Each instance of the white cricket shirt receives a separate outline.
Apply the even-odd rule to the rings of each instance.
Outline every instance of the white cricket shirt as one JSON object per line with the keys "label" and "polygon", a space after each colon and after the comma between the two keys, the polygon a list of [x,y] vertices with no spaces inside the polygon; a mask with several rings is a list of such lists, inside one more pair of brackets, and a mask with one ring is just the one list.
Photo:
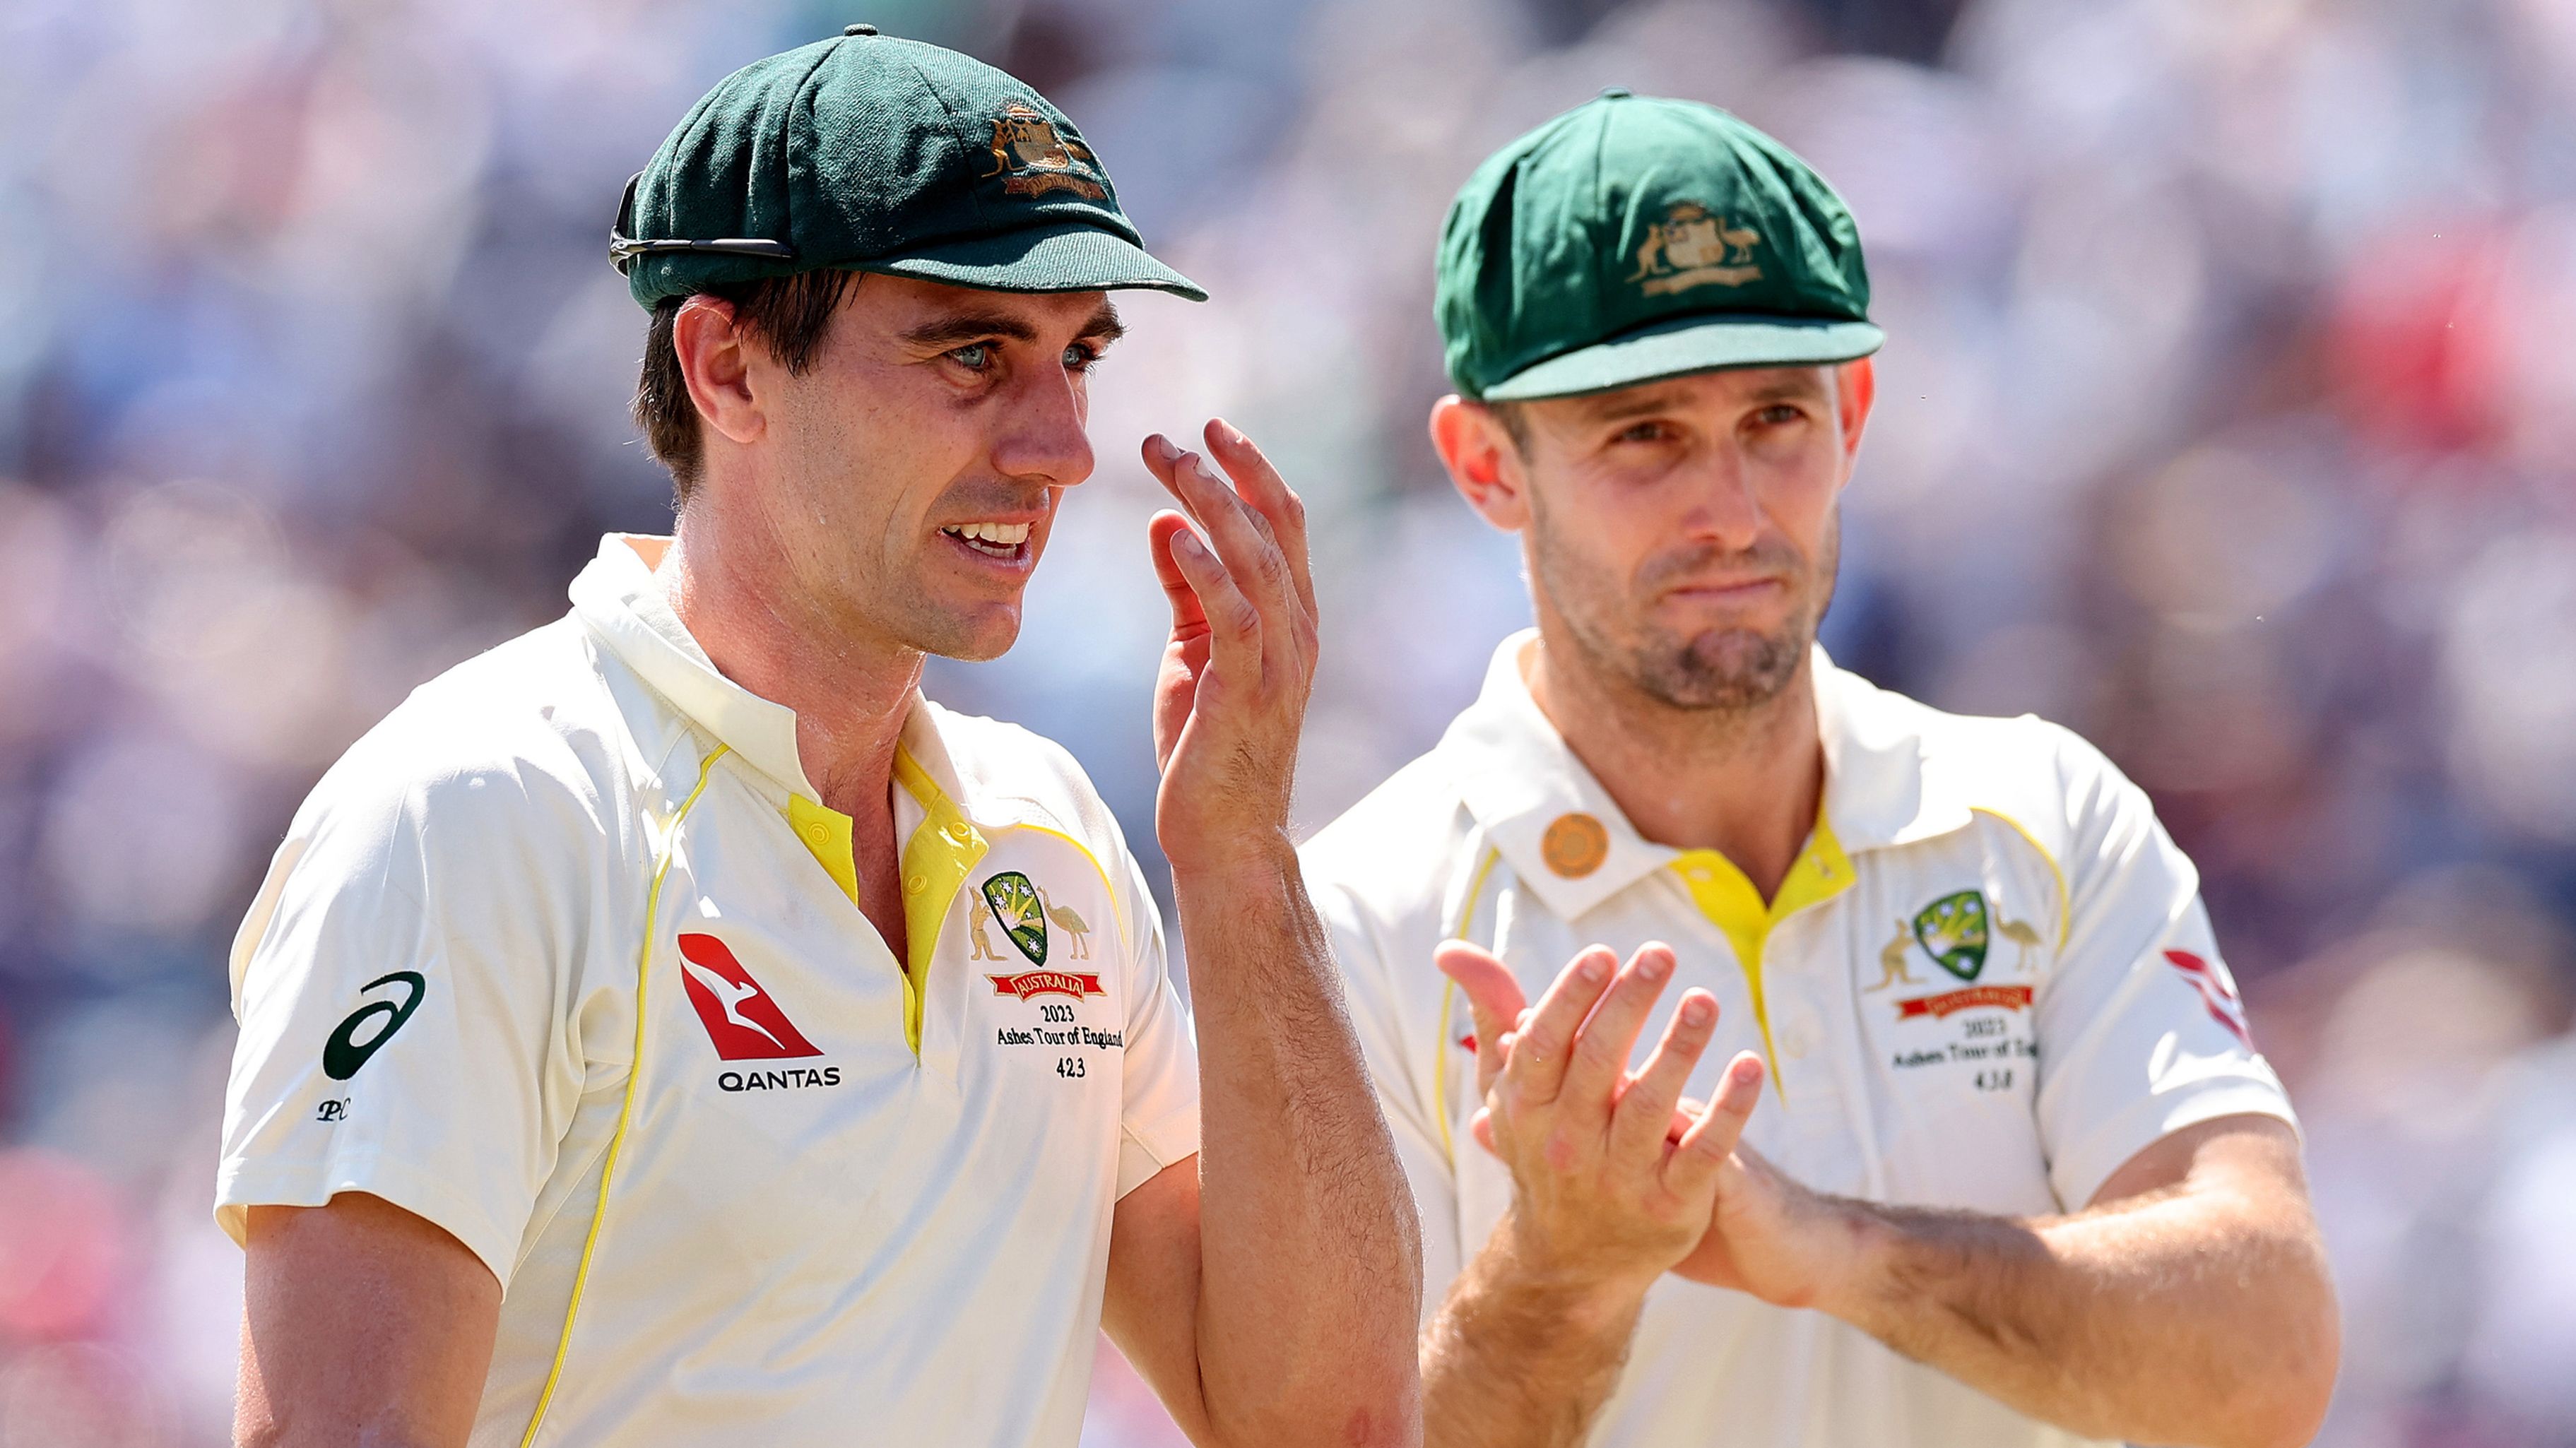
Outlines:
{"label": "white cricket shirt", "polygon": [[664,542],[611,536],[572,587],[572,613],[429,682],[348,752],[299,811],[236,942],[232,970],[240,1039],[230,1077],[217,1216],[237,1240],[252,1204],[320,1205],[344,1190],[374,1193],[447,1229],[506,1285],[498,1341],[472,1443],[1073,1445],[1083,1414],[1116,1198],[1197,1149],[1197,1066],[1188,1022],[1166,976],[1157,910],[1109,812],[1063,750],[1021,730],[917,701],[903,732],[893,791],[910,949],[899,961],[858,908],[848,818],[823,807],[798,762],[794,715],[721,677],[672,614],[650,575]]}
{"label": "white cricket shirt", "polygon": [[[1944,715],[1813,658],[1828,779],[1813,836],[1769,905],[1723,855],[1655,846],[1639,836],[1537,708],[1523,680],[1534,631],[1502,644],[1480,696],[1439,742],[1306,846],[1306,874],[1349,980],[1351,1011],[1423,1217],[1427,1314],[1509,1206],[1509,1172],[1467,1134],[1478,1103],[1470,1011],[1431,959],[1437,941],[1462,936],[1495,949],[1534,1001],[1583,946],[1672,943],[1679,968],[1636,1052],[1640,1065],[1684,988],[1712,991],[1722,1016],[1690,1091],[1705,1100],[1736,1050],[1760,1050],[1775,1072],[1745,1138],[1796,1178],[1823,1191],[1880,1201],[2023,1215],[2083,1208],[2114,1169],[2166,1133],[2225,1114],[2293,1115],[2276,1077],[2254,1049],[2198,896],[2197,873],[2156,822],[2144,794],[2070,731],[2035,720]],[[2076,1442],[1830,1318],[1667,1276],[1650,1291],[1627,1364],[1588,1441],[1597,1445],[2056,1445]]]}

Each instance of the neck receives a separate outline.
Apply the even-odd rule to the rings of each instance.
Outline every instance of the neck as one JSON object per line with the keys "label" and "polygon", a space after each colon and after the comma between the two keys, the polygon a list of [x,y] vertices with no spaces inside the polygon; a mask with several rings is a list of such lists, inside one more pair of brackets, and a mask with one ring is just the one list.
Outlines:
{"label": "neck", "polygon": [[851,630],[778,585],[795,575],[769,535],[753,529],[728,529],[714,509],[701,507],[687,513],[656,573],[675,613],[721,673],[751,692],[794,710],[800,763],[825,805],[864,822],[887,814],[895,749],[922,672],[922,654]]}
{"label": "neck", "polygon": [[1810,659],[1803,659],[1790,683],[1770,700],[1745,710],[1691,709],[1673,706],[1598,665],[1570,643],[1562,623],[1542,617],[1539,643],[1523,669],[1534,699],[1569,747],[1607,791],[1642,837],[1676,849],[1714,849],[1739,867],[1766,900],[1774,896],[1812,832],[1823,790],[1824,766]]}

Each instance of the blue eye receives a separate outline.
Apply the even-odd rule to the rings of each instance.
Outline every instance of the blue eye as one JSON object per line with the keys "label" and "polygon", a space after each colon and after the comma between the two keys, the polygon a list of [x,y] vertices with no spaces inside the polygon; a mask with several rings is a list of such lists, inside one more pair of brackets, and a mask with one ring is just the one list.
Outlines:
{"label": "blue eye", "polygon": [[1063,364],[1067,370],[1079,373],[1087,372],[1097,365],[1101,358],[1100,350],[1092,345],[1077,343],[1067,347],[1063,355]]}
{"label": "blue eye", "polygon": [[981,371],[991,363],[992,347],[990,343],[978,342],[953,349],[948,356],[971,371]]}

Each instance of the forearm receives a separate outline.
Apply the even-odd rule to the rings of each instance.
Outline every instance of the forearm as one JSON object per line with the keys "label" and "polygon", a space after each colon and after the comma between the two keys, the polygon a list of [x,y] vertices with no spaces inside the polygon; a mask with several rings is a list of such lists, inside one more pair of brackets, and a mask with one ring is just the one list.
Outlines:
{"label": "forearm", "polygon": [[1508,1218],[1460,1276],[1422,1340],[1425,1448],[1560,1448],[1578,1441],[1615,1385],[1643,1302],[1643,1291],[1604,1291],[1595,1284],[1550,1279],[1527,1263]]}
{"label": "forearm", "polygon": [[1208,1421],[1232,1441],[1409,1442],[1417,1414],[1414,1343],[1421,1288],[1415,1212],[1351,1030],[1324,932],[1307,899],[1293,851],[1282,837],[1276,851],[1204,876],[1176,863],[1175,890],[1189,967],[1201,1060],[1199,1363]]}
{"label": "forearm", "polygon": [[2318,1245],[2304,1218],[2263,1211],[2238,1200],[2173,1192],[2068,1217],[2027,1220],[1838,1202],[1855,1219],[1863,1246],[1843,1279],[1817,1304],[1911,1356],[2039,1418],[2088,1436],[2224,1448],[2278,1448],[2307,1441],[2322,1410],[2322,1386],[2330,1386],[2335,1351],[2331,1298]]}

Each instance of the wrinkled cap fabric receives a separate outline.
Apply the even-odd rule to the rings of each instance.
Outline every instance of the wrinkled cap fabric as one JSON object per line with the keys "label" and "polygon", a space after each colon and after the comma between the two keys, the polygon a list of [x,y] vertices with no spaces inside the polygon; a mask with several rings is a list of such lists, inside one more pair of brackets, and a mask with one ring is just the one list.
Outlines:
{"label": "wrinkled cap fabric", "polygon": [[1840,363],[1877,351],[1884,336],[1868,319],[1869,286],[1856,224],[1829,184],[1778,142],[1727,112],[1705,105],[1611,91],[1512,142],[1476,170],[1449,209],[1437,265],[1435,306],[1451,380],[1467,398],[1502,401],[1592,392],[1713,368]]}
{"label": "wrinkled cap fabric", "polygon": [[720,81],[674,129],[629,188],[612,235],[611,255],[641,306],[715,287],[829,267],[894,274],[990,290],[1046,292],[1152,288],[1204,301],[1201,288],[1145,252],[1102,162],[1063,113],[1015,77],[954,51],[852,28],[853,32],[761,60]]}

